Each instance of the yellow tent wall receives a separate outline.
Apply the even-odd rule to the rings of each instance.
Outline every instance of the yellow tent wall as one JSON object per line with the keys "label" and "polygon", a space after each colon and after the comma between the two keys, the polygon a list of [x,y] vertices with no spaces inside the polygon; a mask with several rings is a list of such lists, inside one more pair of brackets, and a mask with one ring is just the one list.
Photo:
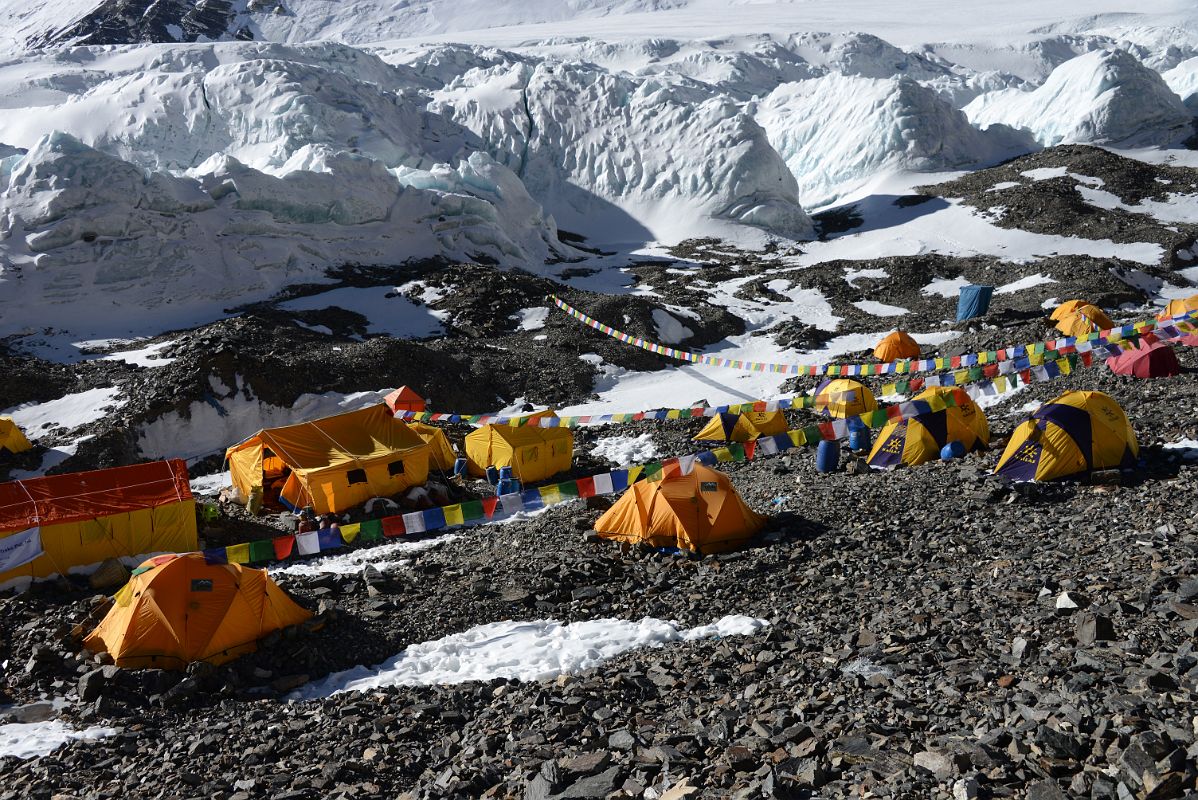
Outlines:
{"label": "yellow tent wall", "polygon": [[430,447],[430,469],[437,469],[443,471],[451,471],[457,456],[444,430],[438,427],[418,422],[408,422],[409,427]]}
{"label": "yellow tent wall", "polygon": [[11,418],[5,417],[0,417],[0,451],[7,451],[14,454],[30,450],[32,446],[24,434]]}
{"label": "yellow tent wall", "polygon": [[374,497],[394,495],[427,481],[430,455],[429,446],[403,421],[394,418],[384,403],[361,410],[280,428],[262,430],[227,451],[232,482],[248,499],[252,486],[262,484],[263,451],[267,448],[292,470],[279,498],[296,508],[311,505],[317,513],[339,512],[360,504]]}
{"label": "yellow tent wall", "polygon": [[875,398],[870,389],[857,381],[849,379],[834,379],[826,382],[817,393],[814,406],[815,410],[836,418],[845,418],[876,410],[878,406]]}
{"label": "yellow tent wall", "polygon": [[571,468],[573,455],[573,436],[569,430],[562,428],[514,427],[507,425],[485,425],[465,436],[465,447],[469,473],[477,477],[484,475],[487,466],[511,466],[514,475],[523,483],[534,483]]}
{"label": "yellow tent wall", "polygon": [[195,512],[185,462],[175,460],[0,484],[0,539],[39,526],[43,554],[28,564],[0,574],[0,586],[14,580],[47,577],[68,572],[71,568],[95,564],[111,558],[124,558],[156,553],[194,550],[198,547]]}

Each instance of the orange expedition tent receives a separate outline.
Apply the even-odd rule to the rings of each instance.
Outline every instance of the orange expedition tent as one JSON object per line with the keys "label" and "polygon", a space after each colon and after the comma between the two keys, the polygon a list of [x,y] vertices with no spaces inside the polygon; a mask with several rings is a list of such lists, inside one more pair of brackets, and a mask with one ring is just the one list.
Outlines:
{"label": "orange expedition tent", "polygon": [[24,452],[29,450],[33,447],[18,425],[9,417],[0,417],[0,451],[7,451],[13,454]]}
{"label": "orange expedition tent", "polygon": [[457,456],[444,429],[419,422],[407,422],[408,426],[430,447],[430,458],[429,463],[430,469],[445,471],[452,470]]}
{"label": "orange expedition tent", "polygon": [[424,398],[408,386],[404,385],[388,394],[384,399],[387,406],[393,413],[403,411],[422,412],[426,410],[426,402]]}
{"label": "orange expedition tent", "polygon": [[1088,305],[1093,305],[1089,301],[1078,299],[1073,299],[1060,303],[1051,314],[1050,318],[1053,322],[1057,322],[1074,313],[1080,309]]}
{"label": "orange expedition tent", "polygon": [[1099,330],[1107,330],[1113,328],[1114,324],[1101,308],[1091,305],[1083,305],[1056,322],[1056,329],[1065,336],[1080,337]]}
{"label": "orange expedition tent", "polygon": [[655,547],[670,547],[707,554],[737,549],[764,527],[766,518],[749,508],[736,491],[727,475],[696,463],[689,474],[683,475],[675,471],[659,480],[635,482],[595,523],[595,528],[603,538],[646,544]]}
{"label": "orange expedition tent", "polygon": [[341,512],[374,498],[395,495],[427,481],[431,448],[404,421],[394,418],[384,403],[356,411],[279,428],[262,430],[226,451],[232,482],[247,501],[254,486],[263,486],[265,498],[295,510],[311,505],[317,514]]}
{"label": "orange expedition tent", "polygon": [[873,351],[875,358],[882,362],[887,363],[899,360],[917,358],[920,354],[920,348],[918,344],[910,335],[903,331],[895,331],[878,342]]}
{"label": "orange expedition tent", "polygon": [[271,632],[311,619],[312,613],[295,603],[263,570],[226,563],[209,563],[201,553],[166,555],[146,561],[133,572],[131,580],[114,596],[112,609],[83,643],[90,651],[110,653],[119,668],[183,669],[189,664],[200,660],[217,666],[255,649],[257,641]]}
{"label": "orange expedition tent", "polygon": [[[114,558],[145,556],[154,553],[197,549],[196,518],[186,465],[182,459],[0,483],[0,562],[10,567],[0,574],[0,585],[16,579],[46,577]],[[36,555],[30,560],[18,564],[23,558]]]}
{"label": "orange expedition tent", "polygon": [[1174,317],[1179,317],[1194,311],[1198,311],[1198,293],[1183,299],[1172,299],[1157,316],[1158,321],[1168,321]]}

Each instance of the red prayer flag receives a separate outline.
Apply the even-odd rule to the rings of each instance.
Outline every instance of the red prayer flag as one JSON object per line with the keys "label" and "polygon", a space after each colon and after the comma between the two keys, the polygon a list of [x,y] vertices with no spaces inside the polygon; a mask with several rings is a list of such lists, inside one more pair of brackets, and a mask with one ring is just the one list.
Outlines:
{"label": "red prayer flag", "polygon": [[481,501],[484,510],[484,514],[487,519],[493,518],[499,500],[497,496],[491,496],[489,497],[484,497]]}
{"label": "red prayer flag", "polygon": [[390,538],[400,536],[406,534],[406,529],[404,525],[402,516],[398,515],[383,518],[382,523],[382,527],[384,536]]}
{"label": "red prayer flag", "polygon": [[289,558],[294,546],[295,538],[292,534],[287,536],[277,537],[273,539],[273,544],[276,560],[285,560]]}
{"label": "red prayer flag", "polygon": [[580,497],[586,498],[595,496],[594,476],[582,477],[576,481],[578,488],[578,492]]}
{"label": "red prayer flag", "polygon": [[753,460],[757,443],[755,439],[744,443],[744,449],[746,460]]}

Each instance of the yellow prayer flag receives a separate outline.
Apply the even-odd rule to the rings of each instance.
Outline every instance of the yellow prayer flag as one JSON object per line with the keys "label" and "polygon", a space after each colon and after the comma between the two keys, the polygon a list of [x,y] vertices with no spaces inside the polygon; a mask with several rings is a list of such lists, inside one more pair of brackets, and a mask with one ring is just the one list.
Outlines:
{"label": "yellow prayer flag", "polygon": [[249,543],[243,543],[226,547],[226,558],[229,563],[244,564],[250,562],[250,547]]}
{"label": "yellow prayer flag", "polygon": [[450,506],[444,507],[443,511],[447,527],[464,525],[464,517],[461,504],[456,504]]}

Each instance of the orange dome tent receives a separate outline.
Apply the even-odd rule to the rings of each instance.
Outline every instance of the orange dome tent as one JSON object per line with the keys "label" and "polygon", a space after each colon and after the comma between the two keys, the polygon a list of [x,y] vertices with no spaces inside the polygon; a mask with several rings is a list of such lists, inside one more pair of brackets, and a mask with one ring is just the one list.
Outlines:
{"label": "orange dome tent", "polygon": [[836,418],[844,418],[860,415],[878,408],[876,400],[870,389],[857,381],[849,379],[826,380],[819,386],[814,403],[814,409],[818,412]]}
{"label": "orange dome tent", "polygon": [[1050,317],[1053,322],[1057,322],[1074,313],[1080,309],[1088,305],[1093,305],[1089,301],[1078,299],[1072,299],[1061,303],[1055,308]]}
{"label": "orange dome tent", "polygon": [[1170,300],[1163,310],[1157,316],[1157,321],[1168,322],[1171,318],[1182,316],[1190,312],[1198,311],[1198,293],[1187,298]]}
{"label": "orange dome tent", "polygon": [[910,335],[903,331],[895,331],[882,339],[874,348],[873,355],[880,361],[886,363],[898,360],[916,358],[920,355],[920,348],[918,344]]}
{"label": "orange dome tent", "polygon": [[171,554],[149,559],[136,569],[132,578],[115,596],[113,607],[83,643],[94,652],[109,652],[119,668],[183,669],[191,662],[204,661],[217,666],[255,649],[257,641],[273,631],[303,622],[313,614],[295,603],[264,571],[227,563],[209,563],[201,552],[182,555]]}
{"label": "orange dome tent", "polygon": [[405,385],[393,391],[385,397],[385,402],[393,413],[404,411],[421,412],[426,411],[426,401],[414,390]]}
{"label": "orange dome tent", "polygon": [[749,508],[734,489],[727,475],[696,463],[691,472],[685,475],[674,472],[656,481],[642,481],[634,484],[595,522],[595,528],[603,538],[646,544],[656,547],[671,547],[706,554],[725,552],[741,546],[764,526],[766,518]]}
{"label": "orange dome tent", "polygon": [[1083,305],[1073,312],[1061,318],[1056,324],[1057,330],[1066,336],[1079,337],[1100,330],[1107,330],[1114,327],[1112,320],[1098,306],[1088,305]]}

